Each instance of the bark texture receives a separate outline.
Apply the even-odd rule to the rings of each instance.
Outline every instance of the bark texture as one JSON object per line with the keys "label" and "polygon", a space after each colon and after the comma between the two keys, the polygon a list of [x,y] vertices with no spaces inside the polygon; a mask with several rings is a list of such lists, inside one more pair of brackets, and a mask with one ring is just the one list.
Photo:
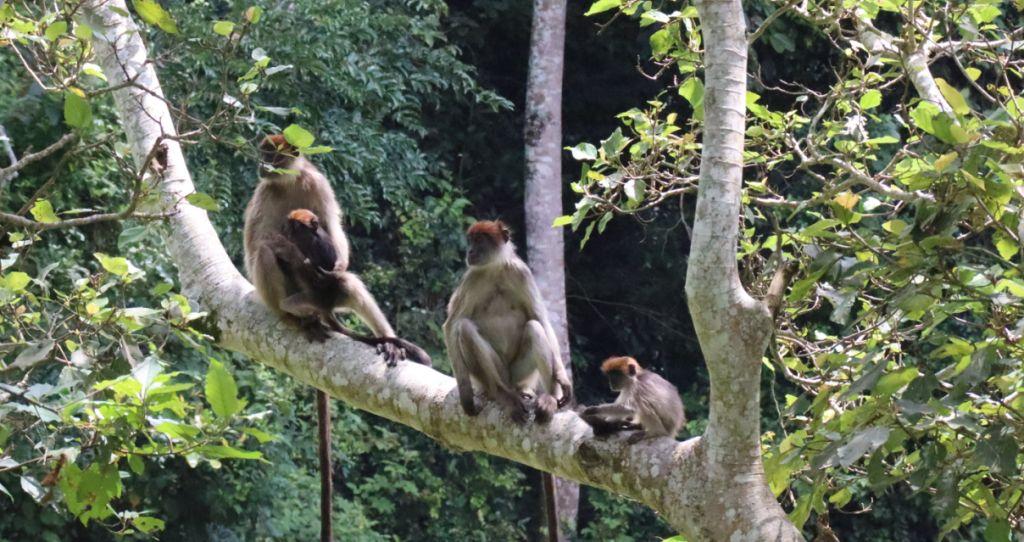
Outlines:
{"label": "bark texture", "polygon": [[[526,115],[524,132],[526,165],[525,206],[527,237],[527,259],[546,304],[550,320],[559,341],[564,364],[571,377],[571,369],[565,294],[565,254],[563,229],[552,227],[553,220],[562,214],[562,175],[561,162],[562,146],[561,111],[566,7],[565,0],[534,0],[533,6],[532,32],[525,109]],[[559,525],[558,540],[574,539],[579,501],[579,485],[556,477],[554,481],[556,507]]]}
{"label": "bark texture", "polygon": [[715,521],[700,525],[699,538],[714,540],[801,540],[801,535],[790,522],[766,485],[760,453],[760,366],[773,323],[767,305],[750,297],[739,279],[736,250],[741,206],[747,59],[746,26],[740,0],[705,0],[697,2],[705,51],[705,115],[701,169],[686,285],[688,304],[711,377],[709,424],[701,443],[706,469],[703,473],[709,492],[701,506],[705,516]]}
{"label": "bark texture", "polygon": [[341,337],[319,344],[310,343],[278,320],[257,300],[253,288],[234,267],[204,211],[188,204],[183,198],[195,190],[159,83],[136,24],[128,17],[124,0],[95,0],[83,9],[95,31],[96,57],[111,85],[135,81],[113,93],[128,143],[140,168],[154,155],[162,168],[154,177],[162,196],[161,210],[173,212],[168,221],[167,249],[178,266],[183,292],[210,314],[222,346],[246,355],[359,408],[421,431],[451,449],[485,452],[641,501],[654,509],[691,540],[798,540],[801,536],[788,521],[764,482],[759,453],[758,370],[770,323],[767,308],[749,297],[738,281],[735,264],[736,229],[739,218],[740,160],[743,133],[745,44],[740,0],[700,3],[708,59],[704,161],[687,290],[701,342],[708,359],[712,383],[711,418],[707,436],[680,442],[665,438],[628,446],[623,438],[595,439],[589,427],[572,412],[560,412],[549,425],[514,426],[495,405],[487,405],[475,419],[463,415],[452,378],[413,362],[388,369],[372,348]]}

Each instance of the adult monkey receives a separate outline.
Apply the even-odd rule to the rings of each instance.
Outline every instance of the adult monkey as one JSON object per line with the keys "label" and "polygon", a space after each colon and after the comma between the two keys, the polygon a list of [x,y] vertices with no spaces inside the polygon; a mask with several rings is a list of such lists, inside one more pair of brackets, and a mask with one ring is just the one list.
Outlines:
{"label": "adult monkey", "polygon": [[[261,160],[268,171],[263,175],[245,211],[244,220],[244,246],[246,271],[263,303],[283,319],[301,327],[310,339],[323,341],[322,324],[318,317],[300,317],[288,312],[287,299],[298,292],[298,284],[284,273],[273,250],[273,243],[284,229],[291,211],[297,209],[308,209],[319,217],[334,247],[335,257],[334,272],[345,281],[347,293],[342,306],[354,312],[371,330],[375,337],[395,337],[394,332],[375,300],[358,276],[347,271],[349,260],[349,245],[341,225],[341,211],[330,184],[316,166],[300,155],[295,147],[288,143],[282,134],[267,136],[260,145]],[[329,400],[326,394],[317,389],[318,431],[320,437],[321,487],[321,540],[327,542],[332,539],[329,434],[330,429]],[[402,353],[393,343],[387,343],[380,346],[388,363],[393,364]]]}
{"label": "adult monkey", "polygon": [[524,423],[532,409],[538,422],[548,422],[556,410],[573,400],[573,388],[562,364],[559,346],[538,288],[528,267],[516,254],[507,227],[499,221],[480,221],[468,229],[467,271],[449,303],[447,320],[444,325],[445,342],[456,379],[461,406],[467,415],[473,416],[480,412],[474,398],[474,385],[480,386],[488,397],[509,410],[514,421]]}

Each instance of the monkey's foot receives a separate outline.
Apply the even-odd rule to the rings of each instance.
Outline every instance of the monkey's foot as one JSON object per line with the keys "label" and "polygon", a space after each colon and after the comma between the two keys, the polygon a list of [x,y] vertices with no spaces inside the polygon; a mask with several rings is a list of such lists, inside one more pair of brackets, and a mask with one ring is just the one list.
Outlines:
{"label": "monkey's foot", "polygon": [[464,412],[467,416],[474,417],[478,415],[481,411],[481,407],[477,405],[476,401],[471,398],[465,401],[460,401],[460,403]]}
{"label": "monkey's foot", "polygon": [[405,357],[405,350],[391,342],[382,342],[377,345],[378,354],[382,355],[388,367],[393,367],[397,365],[397,362]]}
{"label": "monkey's foot", "polygon": [[535,419],[538,423],[544,424],[550,422],[558,408],[558,403],[553,396],[545,393],[536,398],[535,407],[534,407]]}
{"label": "monkey's foot", "polygon": [[312,342],[325,342],[330,336],[330,332],[328,328],[322,324],[319,319],[304,319],[300,324],[302,332],[306,339]]}
{"label": "monkey's foot", "polygon": [[648,438],[644,430],[640,430],[635,432],[627,438],[627,443],[632,445],[637,443]]}

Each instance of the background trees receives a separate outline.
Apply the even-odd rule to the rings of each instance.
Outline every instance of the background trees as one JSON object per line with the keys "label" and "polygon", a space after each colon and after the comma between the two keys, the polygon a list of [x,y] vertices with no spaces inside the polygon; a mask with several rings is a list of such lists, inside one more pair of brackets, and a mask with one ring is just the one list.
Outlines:
{"label": "background trees", "polygon": [[[907,539],[910,533],[954,529],[961,537],[1004,539],[1019,515],[1019,356],[1016,352],[1020,120],[1016,6],[1003,3],[896,3],[747,5],[752,44],[750,113],[741,273],[755,293],[768,285],[754,278],[777,267],[776,247],[801,265],[767,361],[781,378],[764,378],[767,473],[783,504],[812,532],[825,517],[845,540]],[[105,220],[81,229],[56,228],[37,237],[17,223],[6,225],[3,267],[5,356],[4,389],[1,483],[13,495],[0,519],[5,537],[56,535],[71,525],[81,537],[107,538],[107,527],[157,528],[164,519],[165,537],[301,538],[313,528],[306,489],[313,486],[312,433],[305,389],[269,370],[207,347],[203,321],[180,295],[153,222]],[[486,87],[512,99],[522,96],[529,13],[520,3],[465,6],[335,3],[318,10],[306,3],[266,4],[258,16],[241,3],[165,3],[174,26],[143,1],[134,14],[146,14],[166,93],[187,113],[178,129],[189,137],[188,158],[201,190],[223,209],[212,215],[230,253],[238,257],[237,210],[253,184],[251,141],[271,124],[307,126],[336,151],[317,157],[334,179],[362,257],[356,264],[406,332],[429,342],[455,272],[464,217],[497,215],[520,223],[521,199],[518,112],[472,83],[471,63]],[[699,23],[686,5],[622,6],[640,25],[621,17],[598,37],[591,22],[606,23],[619,3],[601,2],[596,17],[583,21],[584,4],[569,5],[566,143],[593,141],[596,158],[578,187],[593,197],[570,249],[595,225],[585,252],[569,251],[569,312],[583,401],[605,394],[591,361],[609,353],[633,352],[682,385],[697,435],[705,424],[706,381],[681,294],[692,199],[696,149],[703,92],[698,79]],[[4,177],[3,210],[43,224],[82,216],[127,210],[140,174],[121,142],[109,97],[93,68],[75,60],[90,46],[74,17],[46,17],[47,5],[27,3],[28,12],[2,7],[5,36],[2,119],[19,159],[48,147],[77,125],[85,130],[51,156]],[[345,409],[335,427],[345,483],[337,506],[356,537],[519,537],[533,529],[533,505],[519,467],[482,455],[451,455],[412,431]],[[637,537],[671,532],[647,511],[586,488],[580,523],[584,538]],[[87,528],[69,518],[67,494],[44,484],[65,450],[82,449],[69,472],[102,489],[121,516],[92,517]],[[200,434],[170,436],[195,447],[145,448],[199,419]],[[272,464],[222,461],[231,450],[260,451]],[[604,222],[604,198],[643,219]],[[634,64],[648,46],[656,60],[642,65],[648,75],[667,65],[656,83],[636,74]],[[139,414],[157,406],[166,426],[148,424]],[[147,356],[174,363],[157,377]],[[231,380],[206,359],[212,354],[230,368]],[[621,138],[613,135],[619,111],[626,111]],[[102,467],[115,457],[126,479]],[[919,70],[921,58],[930,63],[932,86]],[[21,53],[40,81],[24,70]]]}

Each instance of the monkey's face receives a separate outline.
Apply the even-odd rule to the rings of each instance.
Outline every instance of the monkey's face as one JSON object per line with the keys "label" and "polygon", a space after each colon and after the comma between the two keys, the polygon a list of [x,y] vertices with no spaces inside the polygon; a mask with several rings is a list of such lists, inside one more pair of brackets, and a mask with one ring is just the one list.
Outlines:
{"label": "monkey's face", "polygon": [[296,148],[286,141],[283,135],[278,134],[266,137],[261,143],[259,148],[263,165],[268,169],[287,169],[299,154]]}
{"label": "monkey's face", "polygon": [[314,238],[319,226],[317,218],[313,218],[304,221],[293,219],[289,219],[286,226],[290,239],[297,240],[308,241]]}
{"label": "monkey's face", "polygon": [[469,234],[468,239],[469,246],[467,250],[466,261],[467,265],[471,267],[488,265],[494,261],[502,248],[499,244],[492,236],[484,234]]}
{"label": "monkey's face", "polygon": [[620,391],[629,385],[631,380],[634,376],[625,373],[621,371],[613,371],[606,373],[608,379],[610,388],[614,391]]}

